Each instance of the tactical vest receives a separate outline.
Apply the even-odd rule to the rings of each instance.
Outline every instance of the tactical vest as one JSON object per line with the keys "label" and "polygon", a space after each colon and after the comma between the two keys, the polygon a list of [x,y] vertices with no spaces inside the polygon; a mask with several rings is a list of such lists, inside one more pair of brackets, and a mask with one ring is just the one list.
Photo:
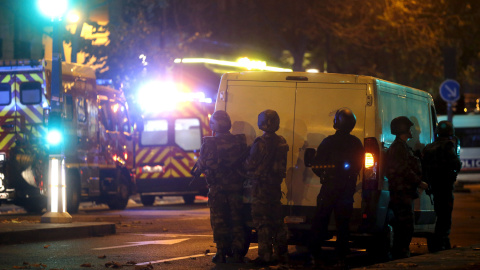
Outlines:
{"label": "tactical vest", "polygon": [[266,146],[266,153],[261,164],[259,165],[254,174],[255,174],[257,178],[266,179],[277,179],[281,181],[286,177],[287,163],[287,154],[289,150],[289,147],[285,139],[281,136],[277,136],[267,140],[262,136],[255,138],[254,144],[262,141]]}
{"label": "tactical vest", "polygon": [[208,164],[205,169],[207,184],[210,186],[216,186],[224,190],[242,190],[244,179],[239,171],[243,169],[242,164],[242,154],[246,149],[246,138],[244,134],[231,135],[223,137],[204,137],[204,148],[206,153],[213,153],[212,157],[201,156],[200,159],[209,160]]}

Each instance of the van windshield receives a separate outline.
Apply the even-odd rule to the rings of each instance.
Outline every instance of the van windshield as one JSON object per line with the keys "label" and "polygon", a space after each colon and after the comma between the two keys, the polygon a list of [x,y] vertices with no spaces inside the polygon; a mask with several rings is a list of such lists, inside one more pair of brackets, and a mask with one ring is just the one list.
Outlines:
{"label": "van windshield", "polygon": [[141,135],[140,143],[145,146],[154,145],[164,145],[168,143],[168,123],[166,119],[144,119],[144,129]]}
{"label": "van windshield", "polygon": [[0,83],[0,105],[6,105],[10,104],[11,100],[11,89],[9,84],[4,83]]}
{"label": "van windshield", "polygon": [[175,119],[175,143],[183,149],[183,150],[188,151],[199,150],[201,146],[201,137],[202,137],[199,119],[195,118],[186,118],[182,119]]}

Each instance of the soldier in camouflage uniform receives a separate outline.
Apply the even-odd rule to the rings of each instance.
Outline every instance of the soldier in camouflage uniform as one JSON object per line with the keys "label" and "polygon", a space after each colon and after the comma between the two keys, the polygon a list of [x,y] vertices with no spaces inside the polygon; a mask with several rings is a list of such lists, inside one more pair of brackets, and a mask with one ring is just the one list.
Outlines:
{"label": "soldier in camouflage uniform", "polygon": [[459,145],[458,138],[454,136],[454,128],[451,122],[445,121],[441,121],[436,128],[436,138],[434,142],[426,146],[423,152],[424,162],[423,161],[426,179],[430,186],[434,197],[434,207],[437,218],[434,235],[432,239],[432,245],[428,249],[432,252],[450,249],[451,247],[449,236],[451,228],[454,197],[454,185],[457,175],[460,170],[462,165],[457,152],[457,146]]}
{"label": "soldier in camouflage uniform", "polygon": [[280,119],[276,111],[272,110],[265,110],[258,115],[258,127],[265,133],[261,136],[256,138],[251,148],[250,153],[245,162],[247,173],[252,181],[252,218],[258,234],[258,257],[254,262],[260,265],[266,265],[271,264],[278,259],[281,263],[285,263],[288,258],[287,233],[286,225],[283,220],[281,200],[282,196],[281,184],[286,175],[286,169],[287,153],[289,149],[285,139],[275,133],[279,128]]}
{"label": "soldier in camouflage uniform", "polygon": [[414,124],[406,116],[401,116],[391,120],[391,133],[397,136],[387,151],[386,158],[386,175],[389,181],[390,201],[390,205],[395,217],[395,221],[393,225],[394,235],[392,254],[394,258],[404,258],[410,256],[409,246],[414,232],[414,223],[413,200],[419,197],[417,188],[428,189],[428,184],[422,181],[422,169],[420,159],[414,155],[412,150],[406,143],[412,136],[411,128]]}
{"label": "soldier in camouflage uniform", "polygon": [[320,181],[322,185],[320,192],[317,197],[317,204],[316,213],[312,223],[312,237],[311,250],[317,266],[322,266],[320,254],[323,241],[328,239],[328,226],[332,211],[335,211],[335,216],[337,232],[336,250],[340,258],[339,264],[344,265],[346,255],[349,250],[348,246],[349,224],[353,209],[353,199],[358,175],[362,167],[364,158],[364,149],[361,141],[356,137],[350,134],[356,123],[356,118],[353,112],[347,108],[338,109],[335,115],[333,128],[336,130],[335,134],[325,138],[319,146],[316,153],[313,169],[314,173],[320,176]]}
{"label": "soldier in camouflage uniform", "polygon": [[225,263],[227,254],[233,254],[233,258],[230,262],[239,263],[243,262],[245,240],[244,231],[244,223],[242,215],[243,199],[243,185],[244,179],[239,172],[242,165],[241,157],[242,153],[246,151],[246,138],[244,134],[234,135],[229,132],[231,125],[231,119],[225,111],[218,110],[211,116],[210,123],[210,127],[216,134],[212,137],[205,137],[201,147],[199,160],[197,162],[199,169],[205,173],[207,183],[209,188],[208,199],[208,204],[210,208],[210,217],[213,234],[217,249],[217,254],[211,259],[215,263]]}

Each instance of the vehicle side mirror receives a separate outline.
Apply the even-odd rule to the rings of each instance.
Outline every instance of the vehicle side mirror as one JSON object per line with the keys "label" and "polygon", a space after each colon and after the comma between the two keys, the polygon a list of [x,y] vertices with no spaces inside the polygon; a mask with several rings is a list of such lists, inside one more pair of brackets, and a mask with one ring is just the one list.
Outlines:
{"label": "vehicle side mirror", "polygon": [[316,153],[316,149],[312,148],[307,148],[306,150],[305,148],[304,158],[304,162],[306,167],[312,167],[312,166],[314,162]]}
{"label": "vehicle side mirror", "polygon": [[44,108],[43,111],[43,124],[44,126],[48,126],[48,120],[50,112],[50,109],[48,108]]}

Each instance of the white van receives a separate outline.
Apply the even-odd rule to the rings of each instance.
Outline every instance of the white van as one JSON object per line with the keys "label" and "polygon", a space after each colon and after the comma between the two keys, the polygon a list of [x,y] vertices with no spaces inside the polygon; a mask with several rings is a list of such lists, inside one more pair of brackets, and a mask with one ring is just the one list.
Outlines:
{"label": "white van", "polygon": [[[339,108],[346,107],[352,109],[357,118],[357,123],[352,133],[364,143],[366,154],[374,159],[373,165],[363,169],[357,181],[357,188],[354,197],[354,212],[351,222],[351,234],[353,240],[357,236],[375,236],[374,247],[391,246],[391,229],[390,223],[392,215],[388,208],[389,201],[388,180],[384,177],[383,166],[383,154],[396,137],[390,133],[390,121],[397,116],[408,116],[415,124],[414,138],[409,141],[409,145],[415,150],[420,150],[434,139],[434,130],[437,122],[432,96],[426,92],[368,76],[316,73],[303,73],[245,72],[223,74],[220,84],[216,104],[216,110],[225,110],[232,118],[232,134],[244,133],[247,137],[247,141],[250,145],[256,136],[263,134],[257,125],[257,116],[262,110],[271,109],[277,111],[280,117],[280,128],[277,133],[286,139],[290,147],[287,166],[287,176],[282,185],[284,195],[282,202],[285,206],[285,221],[289,227],[289,239],[291,244],[303,244],[309,237],[309,224],[314,214],[316,199],[321,187],[319,179],[304,163],[304,153],[307,148],[317,148],[325,137],[334,134],[333,123],[334,114]],[[424,192],[415,203],[416,224],[415,233],[429,234],[434,231],[435,216],[433,206],[429,197]],[[333,214],[329,229],[334,233]]]}
{"label": "white van", "polygon": [[[473,183],[480,183],[480,115],[454,115],[452,120],[455,130],[455,134],[460,140],[460,157],[462,164],[462,168],[457,177],[457,182],[460,186],[464,184]],[[438,121],[447,120],[447,116],[443,115],[438,116]]]}

